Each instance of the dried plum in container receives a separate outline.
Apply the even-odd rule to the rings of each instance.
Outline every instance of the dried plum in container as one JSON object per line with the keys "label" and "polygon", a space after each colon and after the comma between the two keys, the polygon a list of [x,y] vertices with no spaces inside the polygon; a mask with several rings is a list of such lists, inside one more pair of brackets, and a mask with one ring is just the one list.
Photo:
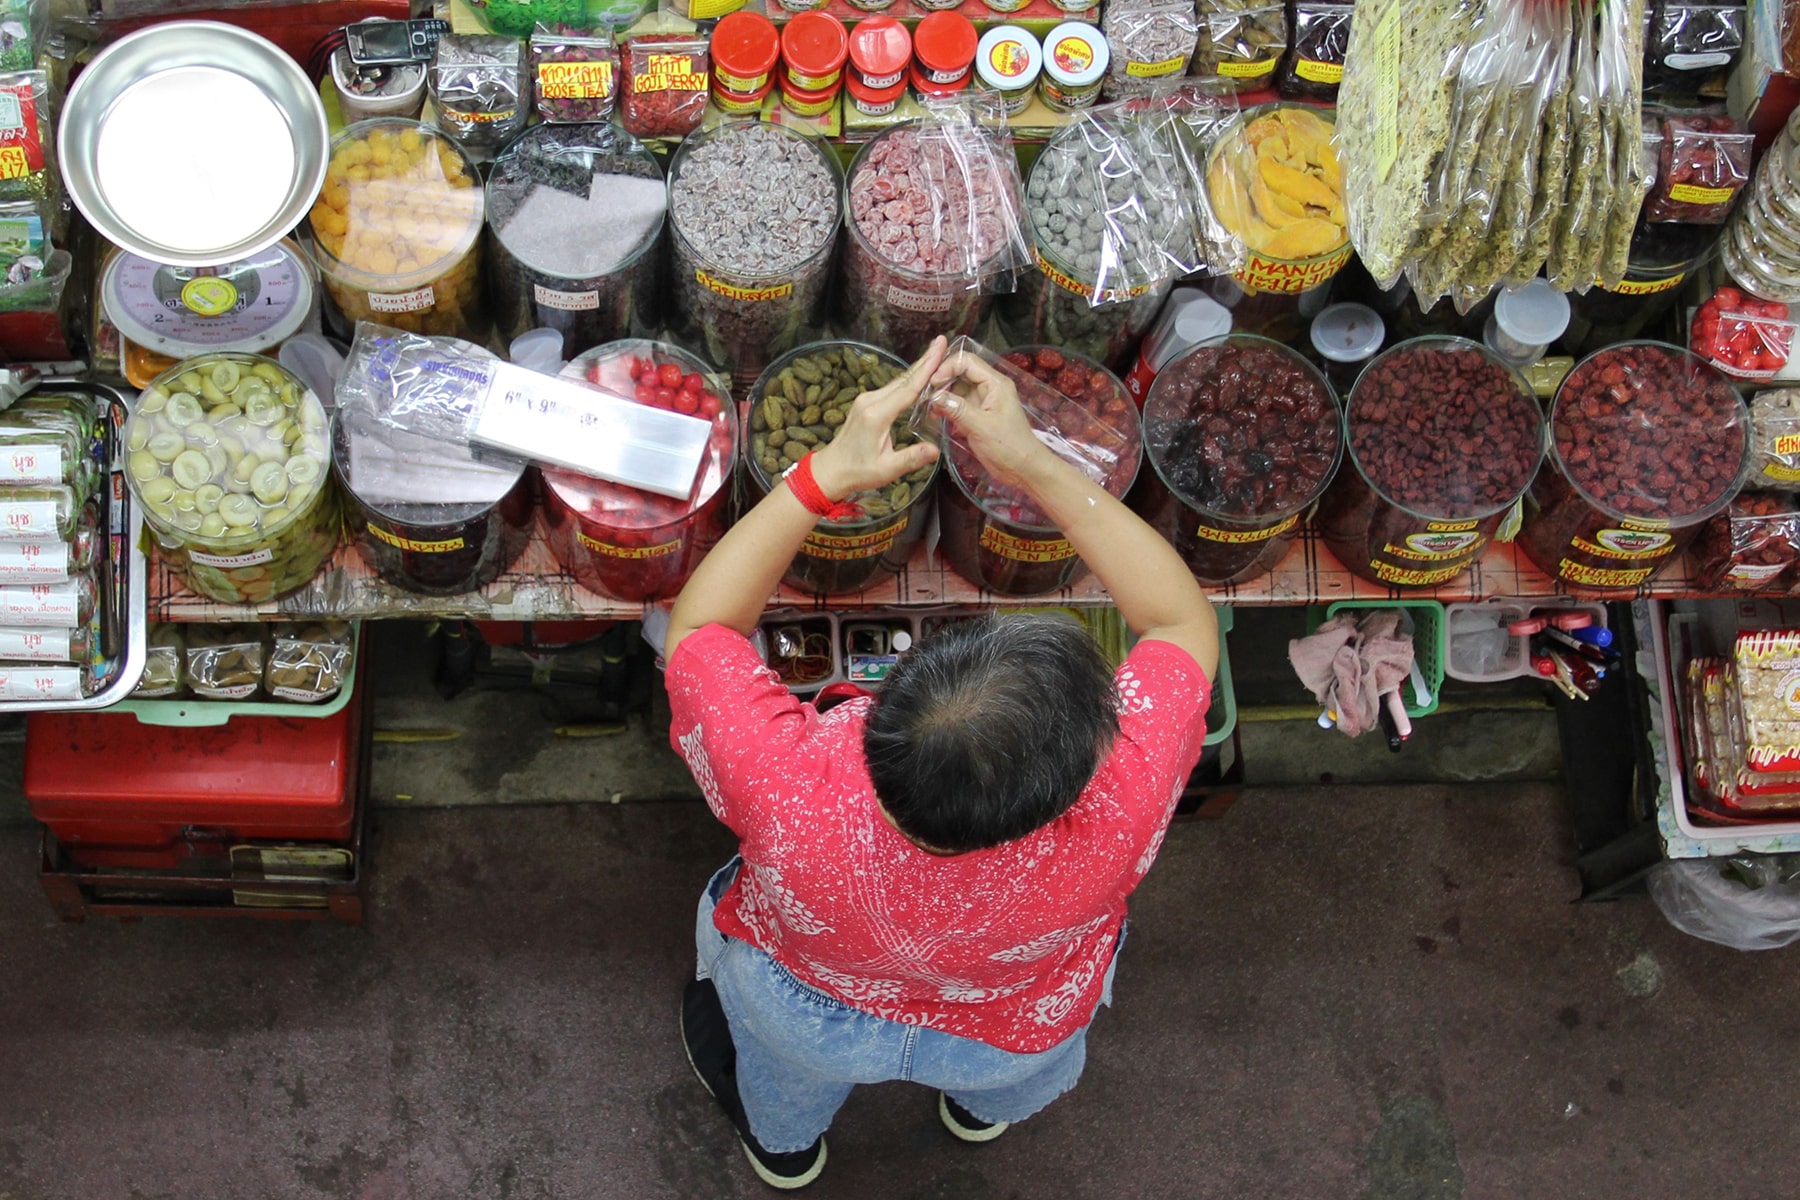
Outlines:
{"label": "dried plum in container", "polygon": [[558,329],[571,349],[612,341],[656,324],[662,255],[659,246],[668,204],[661,170],[651,152],[633,136],[611,125],[545,125],[526,131],[495,162],[487,187],[487,220],[492,249],[492,297],[499,331],[507,341],[532,328]]}
{"label": "dried plum in container", "polygon": [[793,348],[803,330],[821,323],[841,215],[842,179],[835,160],[817,141],[791,129],[756,121],[730,121],[687,138],[671,162],[668,190],[675,270],[676,311],[691,339],[703,346],[707,358],[727,369],[737,387],[749,387],[773,359]]}
{"label": "dried plum in container", "polygon": [[1144,407],[1144,441],[1152,471],[1133,493],[1133,507],[1175,547],[1199,581],[1215,584],[1239,584],[1272,571],[1286,554],[1307,511],[1331,481],[1342,455],[1341,419],[1336,395],[1317,369],[1289,347],[1252,335],[1232,335],[1191,348],[1164,367],[1153,383]]}
{"label": "dried plum in container", "polygon": [[1381,354],[1359,376],[1347,404],[1348,469],[1340,471],[1322,499],[1315,523],[1332,553],[1354,574],[1391,587],[1430,587],[1446,584],[1472,565],[1537,472],[1543,455],[1542,415],[1536,397],[1521,377],[1484,346],[1461,338],[1430,336],[1405,341]]}
{"label": "dried plum in container", "polygon": [[1539,568],[1569,584],[1599,590],[1633,589],[1645,583],[1697,533],[1698,524],[1727,505],[1739,488],[1750,459],[1750,423],[1744,401],[1721,373],[1684,349],[1656,342],[1631,342],[1601,350],[1579,363],[1560,386],[1552,412],[1549,464],[1531,488],[1518,544]]}

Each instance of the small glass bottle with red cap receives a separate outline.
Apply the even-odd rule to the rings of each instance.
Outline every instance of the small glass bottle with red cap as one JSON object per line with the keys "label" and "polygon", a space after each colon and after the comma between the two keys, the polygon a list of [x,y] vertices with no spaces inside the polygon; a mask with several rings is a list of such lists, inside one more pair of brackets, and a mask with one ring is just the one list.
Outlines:
{"label": "small glass bottle with red cap", "polygon": [[913,59],[911,83],[921,96],[942,96],[966,89],[970,83],[980,38],[974,24],[960,13],[937,11],[922,17],[913,33]]}
{"label": "small glass bottle with red cap", "polygon": [[890,114],[905,95],[912,52],[912,38],[905,25],[892,17],[876,16],[858,22],[851,31],[849,39],[847,87],[858,110],[870,117]]}
{"label": "small glass bottle with red cap", "polygon": [[741,9],[720,19],[711,37],[714,101],[721,110],[731,114],[758,111],[774,84],[774,72],[780,57],[780,36],[774,24],[763,14]]}

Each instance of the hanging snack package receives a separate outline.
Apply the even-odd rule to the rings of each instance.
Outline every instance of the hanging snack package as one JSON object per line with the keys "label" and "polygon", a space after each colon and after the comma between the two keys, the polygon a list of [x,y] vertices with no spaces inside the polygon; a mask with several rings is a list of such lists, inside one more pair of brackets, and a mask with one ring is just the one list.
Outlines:
{"label": "hanging snack package", "polygon": [[1800,492],[1800,388],[1777,388],[1757,393],[1750,406],[1752,430],[1752,464],[1745,487],[1775,491]]}
{"label": "hanging snack package", "polygon": [[0,75],[0,201],[35,200],[50,196],[50,96],[47,76],[43,71],[29,70]]}
{"label": "hanging snack package", "polygon": [[634,36],[626,41],[623,56],[623,94],[621,104],[621,122],[627,131],[640,137],[682,139],[699,127],[707,108],[710,83],[710,44],[707,38],[672,34]]}
{"label": "hanging snack package", "polygon": [[261,627],[246,625],[193,626],[187,633],[186,681],[194,695],[212,700],[247,700],[255,697],[262,685],[265,655]]}
{"label": "hanging snack package", "polygon": [[530,115],[530,89],[525,77],[522,44],[510,38],[488,35],[445,35],[439,38],[429,78],[431,96],[442,131],[463,148],[489,158],[526,125]]}
{"label": "hanging snack package", "polygon": [[1800,713],[1792,702],[1794,673],[1800,670],[1800,630],[1772,630],[1740,633],[1733,649],[1745,736],[1746,765],[1755,772],[1800,772]]}
{"label": "hanging snack package", "polygon": [[1354,5],[1350,3],[1315,3],[1299,0],[1294,4],[1293,25],[1288,48],[1277,81],[1278,90],[1287,97],[1335,100],[1342,77]]}
{"label": "hanging snack package", "polygon": [[1689,95],[1697,94],[1702,87],[1727,75],[1735,67],[1745,47],[1748,18],[1745,4],[1689,3],[1665,0],[1654,7],[1645,58],[1645,90]]}
{"label": "hanging snack package", "polygon": [[340,407],[363,406],[385,425],[421,436],[481,445],[521,458],[561,466],[595,477],[679,499],[689,496],[712,432],[711,421],[650,406],[570,380],[554,379],[500,360],[482,347],[455,339],[422,337],[362,322],[336,389]]}
{"label": "hanging snack package", "polygon": [[1236,91],[1218,80],[1190,80],[1152,99],[1143,120],[1154,120],[1162,137],[1174,152],[1174,159],[1183,172],[1182,189],[1189,199],[1188,208],[1197,253],[1214,275],[1228,275],[1243,266],[1245,244],[1224,227],[1207,198],[1205,176],[1215,143],[1236,127],[1241,110]]}
{"label": "hanging snack package", "polygon": [[337,695],[351,672],[354,637],[347,621],[329,621],[313,624],[283,624],[275,626],[264,675],[265,686],[269,697],[303,703],[319,703]]}
{"label": "hanging snack package", "polygon": [[180,695],[184,686],[185,651],[182,626],[177,624],[158,624],[149,629],[144,672],[132,694],[137,699],[171,698]]}
{"label": "hanging snack package", "polygon": [[[1200,5],[1201,15],[1198,46],[1194,56],[1193,74],[1205,78],[1215,77],[1225,80],[1237,93],[1264,90],[1275,82],[1275,72],[1288,46],[1286,9],[1282,3],[1242,6],[1217,0],[1206,0]],[[1321,7],[1349,9],[1349,5],[1328,5]],[[1341,78],[1342,47],[1337,58]],[[1346,40],[1348,25],[1346,18],[1344,25]]]}
{"label": "hanging snack package", "polygon": [[1185,75],[1200,41],[1200,24],[1193,3],[1182,3],[1177,0],[1114,0],[1105,9],[1101,26],[1109,47],[1109,69],[1102,93],[1108,100],[1145,95],[1154,90],[1156,80]]}
{"label": "hanging snack package", "polygon": [[1800,509],[1792,495],[1745,492],[1734,498],[1725,510],[1707,519],[1692,545],[1693,585],[1704,592],[1731,591],[1762,593],[1785,592],[1789,585],[1789,573],[1800,558]]}
{"label": "hanging snack package", "polygon": [[607,34],[577,35],[538,28],[529,41],[529,67],[536,110],[544,121],[554,123],[606,122],[614,110],[618,86],[619,64],[618,50],[612,38]]}
{"label": "hanging snack package", "polygon": [[49,5],[38,0],[0,0],[0,71],[16,71],[29,70],[36,65],[38,48],[43,45],[47,34]]}
{"label": "hanging snack package", "polygon": [[1750,178],[1754,137],[1741,123],[1724,114],[1669,114],[1663,122],[1663,141],[1657,181],[1645,204],[1644,215],[1649,221],[1715,225],[1725,223],[1740,191]]}

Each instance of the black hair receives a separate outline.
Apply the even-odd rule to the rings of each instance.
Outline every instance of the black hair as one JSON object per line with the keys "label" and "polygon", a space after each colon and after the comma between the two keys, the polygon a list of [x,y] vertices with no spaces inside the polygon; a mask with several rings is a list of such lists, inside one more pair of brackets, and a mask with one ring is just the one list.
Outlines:
{"label": "black hair", "polygon": [[1087,631],[1075,621],[1057,617],[1014,614],[954,624],[924,640],[892,667],[864,724],[864,754],[877,797],[902,832],[924,846],[944,853],[963,853],[1017,839],[1053,821],[1074,805],[1118,733],[1114,673]]}

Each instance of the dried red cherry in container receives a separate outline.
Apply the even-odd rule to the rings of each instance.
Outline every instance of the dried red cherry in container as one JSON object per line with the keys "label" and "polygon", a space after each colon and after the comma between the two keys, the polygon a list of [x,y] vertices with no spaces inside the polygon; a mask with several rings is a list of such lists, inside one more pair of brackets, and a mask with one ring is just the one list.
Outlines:
{"label": "dried red cherry in container", "polygon": [[543,468],[542,477],[550,550],[559,563],[589,590],[627,602],[674,597],[707,552],[723,537],[727,524],[731,474],[736,462],[737,414],[725,379],[693,355],[669,343],[629,338],[592,349],[568,363],[561,374],[639,403],[712,420],[713,432],[689,496],[678,500],[559,469]]}
{"label": "dried red cherry in container", "polygon": [[1457,337],[1428,336],[1404,341],[1375,358],[1358,378],[1347,404],[1349,470],[1340,471],[1322,501],[1314,522],[1333,554],[1356,575],[1392,587],[1434,587],[1448,583],[1474,562],[1538,471],[1543,455],[1542,414],[1535,396],[1520,375],[1481,344]]}
{"label": "dried red cherry in container", "polygon": [[[945,485],[940,511],[943,550],[951,566],[962,577],[988,591],[1004,595],[1038,595],[1064,588],[1088,572],[1073,547],[1028,495],[989,477],[966,443],[953,436],[947,440],[944,457],[955,486]],[[1093,360],[1050,346],[1016,347],[993,365],[1012,379],[1038,436],[1064,457],[1078,459],[1077,465],[1115,496],[1124,497],[1137,475],[1142,454],[1140,419],[1135,405],[1117,377]]]}
{"label": "dried red cherry in container", "polygon": [[1579,363],[1559,388],[1552,413],[1549,465],[1530,490],[1519,545],[1538,567],[1572,585],[1605,590],[1636,588],[1646,582],[1696,534],[1700,523],[1723,508],[1738,491],[1750,461],[1750,425],[1745,403],[1723,374],[1685,349],[1641,340],[1600,350]]}
{"label": "dried red cherry in container", "polygon": [[1177,550],[1199,581],[1235,585],[1268,573],[1284,558],[1305,515],[1335,474],[1342,455],[1341,413],[1335,393],[1317,368],[1287,346],[1253,335],[1231,335],[1195,346],[1168,364],[1154,379],[1143,412],[1146,455],[1152,469],[1133,492],[1132,504]]}

